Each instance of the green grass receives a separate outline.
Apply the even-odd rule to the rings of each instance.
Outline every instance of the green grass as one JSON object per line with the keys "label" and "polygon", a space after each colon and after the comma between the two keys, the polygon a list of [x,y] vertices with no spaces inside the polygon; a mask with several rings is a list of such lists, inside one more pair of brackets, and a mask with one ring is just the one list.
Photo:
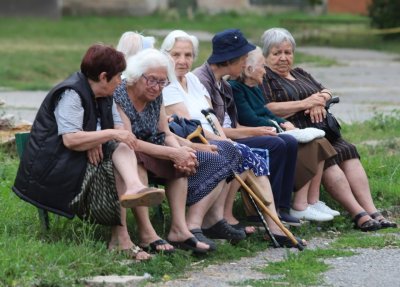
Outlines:
{"label": "green grass", "polygon": [[386,247],[393,247],[400,248],[400,238],[392,233],[394,229],[387,229],[385,230],[380,230],[378,234],[372,233],[366,233],[354,232],[343,235],[330,245],[333,248],[339,249],[348,248],[369,248],[380,249]]}
{"label": "green grass", "polygon": [[[265,30],[272,27],[282,26],[287,28],[293,32],[299,45],[311,44],[316,45],[346,46],[387,50],[396,52],[400,52],[400,41],[387,41],[369,34],[368,18],[360,16],[342,15],[332,15],[312,16],[300,13],[289,13],[274,15],[228,13],[216,15],[197,13],[192,21],[177,14],[167,12],[144,17],[64,17],[58,21],[52,20],[26,18],[22,19],[6,18],[0,18],[0,54],[0,88],[6,88],[28,90],[47,90],[71,73],[79,69],[80,60],[89,45],[97,42],[101,42],[115,46],[121,34],[126,31],[131,30],[141,31],[149,35],[147,31],[157,29],[181,29],[189,31],[198,30],[213,33],[229,28],[240,28],[249,39],[258,45],[260,37]],[[305,56],[298,54],[296,59],[297,63],[312,61],[325,66],[336,64],[330,60],[325,58]],[[194,66],[203,63],[210,53],[211,47],[209,42],[201,42],[200,54]],[[359,35],[350,34],[355,29],[364,33]],[[157,45],[161,45],[162,37],[158,37]]]}
{"label": "green grass", "polygon": [[351,256],[355,253],[351,251],[328,249],[318,249],[314,250],[306,250],[300,253],[294,252],[288,250],[286,258],[284,261],[270,263],[265,267],[260,270],[267,275],[268,279],[260,280],[250,280],[243,282],[243,286],[250,285],[255,287],[264,286],[279,286],[283,285],[287,286],[318,286],[324,283],[320,275],[320,274],[329,270],[329,266],[322,261],[326,258]]}
{"label": "green grass", "polygon": [[[80,279],[87,276],[117,274],[126,275],[150,273],[153,277],[152,281],[169,280],[180,276],[194,265],[199,266],[235,260],[265,249],[265,244],[261,235],[252,237],[235,246],[220,244],[217,252],[206,257],[194,257],[185,252],[178,252],[172,256],[157,256],[151,262],[124,265],[124,256],[108,252],[105,245],[111,233],[108,228],[86,224],[77,219],[69,220],[51,215],[51,230],[46,233],[41,232],[36,208],[17,198],[10,190],[19,164],[12,146],[8,149],[0,148],[0,253],[0,286],[81,286]],[[350,25],[365,26],[365,18],[352,16],[335,17],[331,16],[309,18],[302,14],[294,13],[279,15],[239,15],[232,13],[216,16],[200,14],[192,21],[170,14],[147,17],[66,17],[58,21],[31,19],[0,19],[0,86],[16,89],[47,89],[79,68],[81,56],[89,45],[95,42],[102,42],[115,45],[120,35],[127,30],[168,29],[203,30],[213,33],[226,28],[237,27],[242,29],[245,34],[256,42],[260,34],[269,27],[289,25],[283,21],[288,18],[306,22],[309,26],[316,25],[326,30],[334,24],[346,27]],[[400,204],[400,166],[398,131],[400,127],[399,113],[387,116],[377,115],[372,121],[343,126],[343,136],[358,145],[363,164],[369,176],[373,197],[378,208],[387,208]],[[337,232],[342,234],[333,249],[355,246],[399,246],[398,239],[384,233],[384,240],[360,236],[360,232],[353,232],[349,216],[342,216],[329,223],[319,225],[313,224],[296,229],[295,233],[308,239],[322,234],[336,236]],[[298,255],[289,253],[286,268],[283,262],[274,267],[276,274],[284,274],[277,281],[298,283],[284,270],[292,270],[304,285],[318,283],[317,274],[327,269],[318,259],[333,256],[342,256],[340,252],[329,251],[307,251]],[[152,210],[152,220],[159,234],[165,237],[169,224],[169,207],[164,203],[165,222],[161,220],[156,211]],[[312,62],[318,65],[328,66],[337,64],[330,59],[308,56],[296,53],[296,63]],[[203,62],[210,52],[210,43],[202,41],[197,65]],[[135,220],[129,215],[129,229],[134,241],[137,242]],[[390,50],[400,47],[398,42],[383,42],[379,48]],[[343,209],[330,199],[326,194],[322,193],[323,200],[343,213]],[[355,46],[364,44],[364,37],[355,38],[349,43]],[[300,43],[324,44],[318,39],[301,39]],[[301,275],[301,271],[309,274],[308,260],[318,273]],[[268,281],[269,283],[255,282],[255,286],[270,286],[279,282]],[[339,46],[347,42],[339,37],[332,40]],[[364,144],[368,140],[379,140],[379,144],[375,146]]]}
{"label": "green grass", "polygon": [[[106,251],[106,243],[111,233],[108,227],[90,225],[82,222],[78,219],[71,220],[51,215],[51,230],[45,233],[41,232],[36,208],[17,198],[10,190],[17,170],[18,159],[13,149],[0,148],[0,203],[0,280],[0,286],[82,286],[81,278],[90,276],[115,274],[126,275],[149,273],[153,277],[152,281],[171,280],[180,276],[195,265],[199,267],[237,260],[244,256],[252,256],[257,252],[265,249],[266,245],[261,234],[252,237],[234,246],[227,244],[220,244],[217,252],[206,257],[195,257],[185,252],[178,252],[172,256],[156,256],[151,262],[124,265],[124,256]],[[387,231],[379,231],[379,238],[373,234],[366,234],[353,230],[351,220],[344,210],[330,199],[326,193],[322,193],[323,198],[331,206],[340,210],[343,215],[328,223],[307,225],[295,230],[296,235],[309,239],[318,236],[338,238],[329,250],[306,251],[299,254],[293,254],[289,250],[287,261],[276,263],[269,263],[265,273],[281,275],[265,281],[250,282],[252,286],[273,286],[283,282],[294,285],[317,285],[320,272],[324,272],[328,267],[321,263],[322,258],[348,255],[341,252],[344,248],[367,247],[400,247],[399,238]],[[377,119],[343,127],[344,137],[350,139],[358,145],[364,167],[368,173],[376,206],[383,209],[400,205],[400,181],[399,170],[400,154],[398,146],[387,145],[368,146],[359,143],[369,139],[393,141],[397,133],[381,131],[381,129],[399,130],[400,120],[397,116],[383,119],[386,124],[380,125],[375,124],[383,117],[377,114]],[[152,221],[159,234],[164,237],[169,227],[169,207],[164,203],[165,221],[162,221],[154,209],[151,213]],[[137,243],[135,220],[130,213],[128,218],[130,234]],[[239,217],[244,215],[238,201],[234,207]]]}

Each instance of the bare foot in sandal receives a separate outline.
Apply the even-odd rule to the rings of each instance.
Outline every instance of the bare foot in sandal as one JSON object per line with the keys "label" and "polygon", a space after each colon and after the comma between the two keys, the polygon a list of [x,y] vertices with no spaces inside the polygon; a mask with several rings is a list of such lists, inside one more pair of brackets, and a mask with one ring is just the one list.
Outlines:
{"label": "bare foot in sandal", "polygon": [[151,259],[152,257],[151,255],[144,251],[138,246],[132,243],[131,247],[127,247],[129,248],[119,246],[114,242],[110,242],[108,246],[108,250],[112,252],[117,252],[125,255],[127,258],[132,259],[138,261],[143,261]]}
{"label": "bare foot in sandal", "polygon": [[167,253],[171,253],[175,251],[174,247],[165,240],[160,238],[147,242],[143,242],[138,245],[144,250],[144,251],[152,253],[163,253],[161,252]]}
{"label": "bare foot in sandal", "polygon": [[377,211],[371,214],[370,215],[371,218],[377,220],[380,224],[382,229],[383,228],[397,228],[397,224],[394,222],[390,221],[383,216],[380,212]]}
{"label": "bare foot in sandal", "polygon": [[152,257],[150,254],[142,250],[139,246],[133,245],[133,246],[127,249],[118,249],[118,252],[124,254],[127,258],[132,259],[133,259],[139,262],[142,261],[150,260]]}

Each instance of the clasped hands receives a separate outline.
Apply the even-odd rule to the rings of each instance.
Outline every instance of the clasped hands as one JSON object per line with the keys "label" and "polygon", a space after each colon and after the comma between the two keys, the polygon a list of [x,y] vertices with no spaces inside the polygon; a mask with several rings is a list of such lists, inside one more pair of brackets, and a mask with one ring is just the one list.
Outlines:
{"label": "clasped hands", "polygon": [[196,172],[196,168],[198,165],[198,161],[195,152],[197,152],[193,149],[189,147],[185,146],[180,146],[182,147],[178,147],[174,148],[177,149],[171,155],[172,160],[175,168],[184,173],[188,176],[192,175]]}
{"label": "clasped hands", "polygon": [[327,112],[325,108],[326,100],[322,93],[318,92],[313,94],[309,97],[303,100],[305,103],[307,108],[305,109],[304,114],[309,115],[312,123],[318,123],[323,122],[326,117]]}

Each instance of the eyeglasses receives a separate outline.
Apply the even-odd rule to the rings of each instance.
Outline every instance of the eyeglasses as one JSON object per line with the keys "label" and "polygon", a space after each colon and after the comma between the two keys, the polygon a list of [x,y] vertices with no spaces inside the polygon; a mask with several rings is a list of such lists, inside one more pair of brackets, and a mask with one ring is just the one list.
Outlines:
{"label": "eyeglasses", "polygon": [[143,73],[142,76],[146,81],[147,86],[150,87],[155,87],[157,85],[161,88],[163,88],[169,85],[170,83],[171,82],[167,79],[163,80],[158,80],[155,78],[151,76],[150,77],[146,77]]}

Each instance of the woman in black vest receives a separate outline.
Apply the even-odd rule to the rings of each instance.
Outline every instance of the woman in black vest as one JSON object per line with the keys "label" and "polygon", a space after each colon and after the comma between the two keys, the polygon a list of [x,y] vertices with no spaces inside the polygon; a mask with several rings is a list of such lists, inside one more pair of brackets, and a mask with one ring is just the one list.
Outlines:
{"label": "woman in black vest", "polygon": [[[18,196],[40,208],[71,218],[76,214],[83,218],[99,223],[113,225],[111,242],[108,248],[122,250],[134,259],[141,260],[149,259],[150,255],[143,251],[131,242],[127,229],[125,209],[120,206],[129,207],[160,204],[164,197],[164,190],[146,187],[139,178],[135,153],[136,139],[132,133],[123,129],[121,120],[111,96],[121,81],[121,74],[126,65],[123,54],[108,46],[97,44],[88,49],[81,63],[81,72],[77,72],[51,90],[43,102],[34,121],[30,137],[22,158],[13,189]],[[105,216],[106,210],[101,208],[99,212],[89,206],[99,207],[101,200],[100,193],[115,199],[104,206],[110,216]],[[82,194],[93,196],[89,202],[82,201]]]}

